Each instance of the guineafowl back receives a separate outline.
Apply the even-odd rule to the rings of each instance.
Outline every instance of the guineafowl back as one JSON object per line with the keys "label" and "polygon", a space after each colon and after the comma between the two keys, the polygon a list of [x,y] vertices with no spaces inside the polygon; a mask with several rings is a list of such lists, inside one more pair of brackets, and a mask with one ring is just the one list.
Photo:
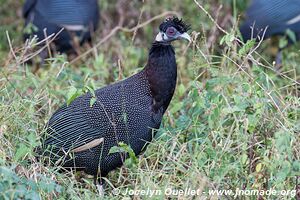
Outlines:
{"label": "guineafowl back", "polygon": [[73,39],[76,35],[81,46],[85,41],[91,41],[91,32],[96,30],[99,20],[99,9],[97,0],[26,0],[26,1],[23,7],[23,16],[25,19],[25,26],[33,24],[35,28],[31,26],[31,31],[27,31],[23,34],[25,40],[32,37],[32,35],[36,35],[39,41],[41,41],[47,36],[54,34],[61,33],[55,38],[54,42],[56,45],[56,50],[60,52],[74,52]]}
{"label": "guineafowl back", "polygon": [[159,128],[163,112],[153,113],[151,109],[152,99],[149,84],[143,71],[125,80],[120,82],[95,91],[96,101],[92,106],[91,103],[92,94],[87,94],[76,99],[69,106],[65,105],[56,112],[54,114],[49,121],[48,128],[48,138],[45,142],[45,145],[51,145],[52,158],[54,162],[58,161],[60,158],[78,147],[98,139],[104,138],[103,143],[86,151],[77,152],[75,162],[70,157],[66,156],[64,162],[64,167],[69,167],[84,168],[87,173],[95,175],[98,169],[98,164],[100,163],[101,174],[104,176],[111,170],[119,166],[123,163],[122,157],[117,153],[109,155],[110,147],[117,146],[120,141],[130,145],[137,156],[148,141],[152,140],[152,128],[156,129]]}
{"label": "guineafowl back", "polygon": [[97,0],[63,0],[65,1],[59,0],[27,0],[24,5],[23,10],[23,14],[26,19],[29,13],[33,13],[46,19],[50,23],[63,26],[64,25],[82,25],[86,26],[91,23],[97,23],[99,17],[98,4]]}

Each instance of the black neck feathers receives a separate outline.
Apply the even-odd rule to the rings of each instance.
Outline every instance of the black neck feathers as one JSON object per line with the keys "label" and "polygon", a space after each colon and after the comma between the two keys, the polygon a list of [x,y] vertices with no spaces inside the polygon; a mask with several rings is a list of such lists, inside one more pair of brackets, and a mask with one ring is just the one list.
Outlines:
{"label": "black neck feathers", "polygon": [[145,68],[146,75],[150,85],[150,89],[152,94],[153,100],[153,106],[152,106],[154,113],[162,109],[163,109],[163,113],[166,110],[173,96],[176,85],[177,72],[177,68],[174,49],[169,43],[154,42],[151,47],[149,55],[148,62]]}

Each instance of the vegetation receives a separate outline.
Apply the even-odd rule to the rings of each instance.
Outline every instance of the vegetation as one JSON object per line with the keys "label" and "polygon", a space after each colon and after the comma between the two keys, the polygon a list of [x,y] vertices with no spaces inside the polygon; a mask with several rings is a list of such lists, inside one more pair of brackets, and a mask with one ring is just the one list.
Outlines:
{"label": "vegetation", "polygon": [[[163,16],[151,22],[152,17],[163,14],[167,11],[174,11],[192,25],[193,42],[189,44],[175,44],[179,71],[177,88],[169,109],[164,118],[163,125],[143,155],[136,160],[133,155],[132,162],[126,162],[125,166],[109,174],[104,199],[129,199],[126,190],[165,190],[169,188],[184,190],[188,188],[201,191],[199,196],[183,195],[182,199],[208,198],[215,199],[233,199],[229,194],[221,196],[209,194],[209,190],[234,190],[238,189],[253,190],[295,190],[300,185],[300,154],[299,150],[300,138],[300,106],[299,95],[300,67],[299,44],[285,49],[283,53],[283,66],[277,69],[274,64],[274,49],[285,42],[285,37],[278,40],[270,40],[257,44],[250,42],[242,46],[237,42],[239,35],[237,28],[242,13],[246,6],[246,2],[231,0],[198,1],[186,0],[174,2],[164,0],[146,1],[101,1],[101,24],[92,44],[101,44],[89,54],[80,56],[75,61],[63,55],[55,55],[47,60],[47,64],[34,73],[33,66],[24,63],[26,56],[31,55],[33,45],[24,45],[22,41],[22,32],[23,26],[20,14],[22,1],[0,0],[1,5],[0,12],[0,107],[0,199],[94,199],[99,197],[92,178],[80,173],[65,172],[60,173],[58,168],[44,165],[35,159],[34,149],[40,145],[45,125],[53,112],[77,93],[87,92],[131,75],[145,65],[148,50]],[[295,194],[279,196],[241,196],[237,199],[296,199]],[[167,195],[163,193],[152,196],[135,195],[134,199],[166,199]],[[88,50],[86,46],[78,50],[82,53]],[[130,29],[138,24],[142,24],[139,29]],[[128,29],[113,29],[118,25]],[[120,195],[115,194],[119,189]]]}

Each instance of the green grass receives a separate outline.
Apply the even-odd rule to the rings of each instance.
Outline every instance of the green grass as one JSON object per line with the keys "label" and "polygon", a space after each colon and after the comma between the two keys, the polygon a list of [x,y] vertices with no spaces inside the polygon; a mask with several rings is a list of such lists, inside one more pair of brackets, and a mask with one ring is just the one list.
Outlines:
{"label": "green grass", "polygon": [[[192,188],[200,191],[203,198],[220,199],[233,199],[231,196],[209,196],[208,191],[214,189],[235,191],[237,188],[251,190],[295,190],[300,181],[299,140],[300,124],[299,75],[300,69],[299,44],[285,49],[283,53],[283,66],[278,73],[273,66],[274,55],[272,41],[265,41],[253,54],[248,54],[256,47],[250,45],[243,47],[232,41],[237,34],[235,29],[233,10],[240,14],[247,4],[238,1],[202,1],[201,5],[216,19],[218,3],[223,2],[223,8],[220,10],[218,24],[229,15],[229,20],[224,22],[223,26],[230,34],[225,37],[219,30],[213,31],[214,25],[193,1],[186,0],[172,4],[168,1],[132,1],[128,6],[127,14],[134,15],[125,19],[124,26],[132,27],[136,25],[139,14],[143,9],[142,22],[167,10],[172,10],[177,12],[192,25],[193,35],[199,34],[196,40],[187,48],[187,43],[175,42],[178,67],[178,82],[175,94],[156,137],[143,154],[139,156],[138,161],[109,173],[105,199],[122,199],[127,189],[138,190],[159,190]],[[67,100],[74,87],[80,90],[86,87],[98,88],[117,80],[119,76],[127,77],[142,68],[146,61],[148,49],[157,31],[158,20],[139,29],[132,43],[133,33],[119,32],[107,41],[95,52],[71,65],[66,64],[68,58],[57,55],[49,60],[47,65],[33,75],[31,66],[20,63],[22,52],[22,21],[17,18],[15,12],[6,11],[0,15],[4,22],[0,35],[6,38],[6,29],[10,36],[17,60],[10,54],[10,49],[6,39],[0,40],[0,199],[92,199],[99,198],[91,177],[82,174],[69,172],[59,173],[57,168],[43,165],[35,159],[34,148],[40,145],[45,125],[53,112]],[[102,15],[110,18],[103,19],[95,38],[95,44],[102,39],[117,22],[115,6],[116,1],[108,3],[101,1]],[[8,10],[9,6],[20,9],[21,3],[8,0],[1,10]],[[136,199],[167,199],[163,193],[150,197],[136,196]],[[281,197],[265,195],[264,199],[296,199],[290,195]],[[257,199],[257,196],[241,196],[237,199]],[[120,189],[121,195],[116,196],[112,193],[114,188]],[[194,199],[194,196],[183,196],[182,199]],[[122,72],[118,66],[120,62]]]}

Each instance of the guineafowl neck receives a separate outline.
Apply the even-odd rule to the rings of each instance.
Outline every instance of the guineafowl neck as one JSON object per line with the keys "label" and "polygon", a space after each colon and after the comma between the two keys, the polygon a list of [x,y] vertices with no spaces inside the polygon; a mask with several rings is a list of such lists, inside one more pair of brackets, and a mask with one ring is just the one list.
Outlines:
{"label": "guineafowl neck", "polygon": [[153,43],[152,47],[151,47],[149,55],[148,62],[145,68],[146,73],[150,86],[150,88],[154,102],[153,105],[153,109],[156,111],[161,109],[166,110],[173,96],[176,85],[177,72],[177,68],[174,49],[170,44]]}

